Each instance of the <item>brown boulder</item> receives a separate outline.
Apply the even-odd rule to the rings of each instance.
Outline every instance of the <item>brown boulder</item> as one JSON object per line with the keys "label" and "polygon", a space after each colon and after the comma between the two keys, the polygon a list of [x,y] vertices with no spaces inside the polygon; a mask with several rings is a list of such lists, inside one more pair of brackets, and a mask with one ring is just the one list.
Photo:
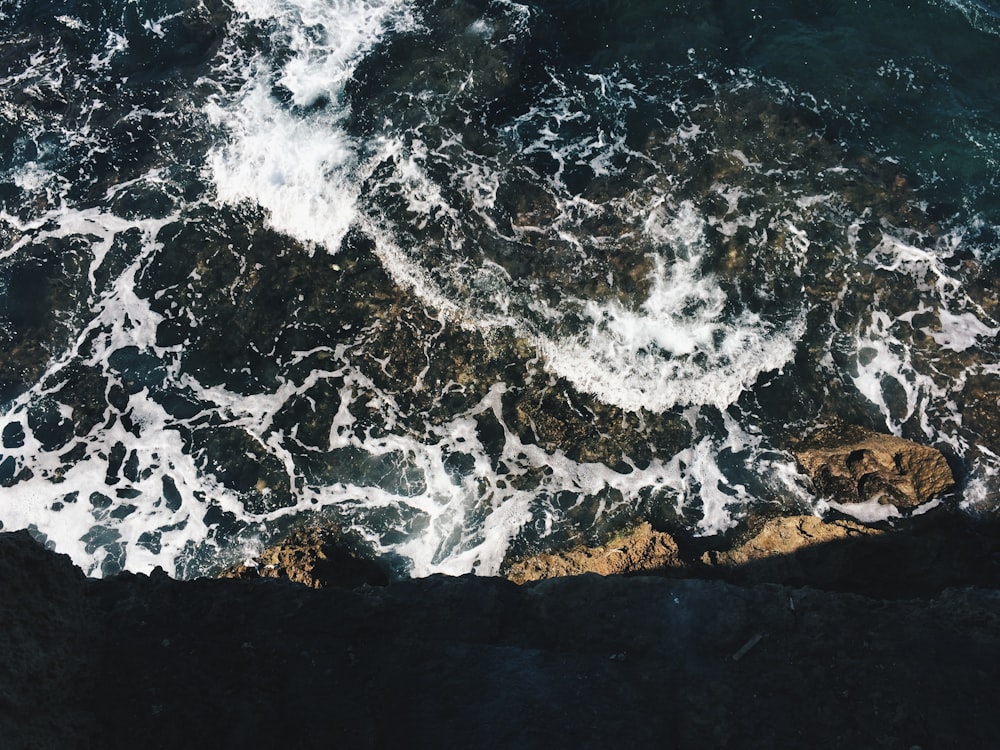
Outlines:
{"label": "brown boulder", "polygon": [[616,537],[601,547],[579,547],[566,552],[540,554],[512,563],[505,576],[516,583],[588,573],[604,575],[631,573],[683,567],[676,542],[669,534],[654,531],[649,523],[644,523],[626,534]]}
{"label": "brown boulder", "polygon": [[795,453],[796,459],[812,480],[818,493],[842,503],[856,503],[876,500],[882,504],[891,504],[901,508],[912,508],[925,502],[953,485],[954,478],[945,458],[938,450],[897,437],[878,433],[853,425],[840,425],[819,430],[806,438]]}

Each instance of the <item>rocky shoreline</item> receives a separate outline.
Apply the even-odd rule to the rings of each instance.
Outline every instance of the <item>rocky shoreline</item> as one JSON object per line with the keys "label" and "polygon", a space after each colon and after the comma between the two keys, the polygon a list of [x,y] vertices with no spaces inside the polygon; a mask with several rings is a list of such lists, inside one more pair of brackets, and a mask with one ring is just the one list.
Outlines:
{"label": "rocky shoreline", "polygon": [[[675,536],[643,522],[602,543],[507,560],[501,578],[443,576],[397,581],[331,525],[301,526],[250,562],[230,567],[218,579],[174,580],[161,572],[90,580],[65,556],[46,550],[26,532],[0,533],[0,736],[3,748],[132,748],[138,738],[149,747],[554,748],[640,747],[839,748],[959,748],[1000,746],[994,703],[1000,670],[1000,536],[995,521],[952,512],[946,504],[891,528],[805,515],[752,520],[724,543]],[[903,509],[926,502],[952,484],[951,472],[941,455],[912,443],[850,427],[832,427],[804,440],[796,456],[819,490],[846,503],[890,503]]]}
{"label": "rocky shoreline", "polygon": [[[818,495],[847,511],[861,505],[891,506],[905,513],[920,512],[904,519],[905,535],[886,524],[863,524],[835,512],[828,521],[814,515],[788,515],[769,518],[750,517],[739,532],[720,538],[698,539],[682,532],[679,536],[644,522],[618,532],[602,544],[510,557],[501,566],[500,575],[516,583],[593,573],[601,575],[654,575],[675,578],[719,579],[743,585],[766,583],[811,587],[893,598],[932,593],[956,586],[1000,587],[1000,551],[993,530],[997,519],[968,517],[943,506],[935,507],[939,496],[954,485],[953,474],[943,454],[932,448],[854,425],[836,424],[818,429],[795,444],[795,455],[804,473],[808,475]],[[391,573],[328,522],[314,521],[298,526],[256,557],[222,571],[221,578],[283,578],[315,588],[387,584]]]}
{"label": "rocky shoreline", "polygon": [[[965,587],[1000,588],[1000,530],[995,522],[975,520],[944,510],[925,519],[913,519],[902,531],[866,525],[844,519],[825,521],[815,516],[801,515],[759,520],[723,549],[708,549],[699,540],[679,539],[644,522],[613,537],[603,544],[542,553],[505,562],[501,576],[516,584],[588,574],[604,576],[651,576],[678,579],[720,580],[743,586],[768,584],[855,593],[877,598],[894,599],[938,594],[948,588]],[[338,529],[328,525],[297,528],[254,560],[222,570],[220,578],[285,580],[316,589],[387,585],[390,577],[379,561],[364,557],[342,538]]]}

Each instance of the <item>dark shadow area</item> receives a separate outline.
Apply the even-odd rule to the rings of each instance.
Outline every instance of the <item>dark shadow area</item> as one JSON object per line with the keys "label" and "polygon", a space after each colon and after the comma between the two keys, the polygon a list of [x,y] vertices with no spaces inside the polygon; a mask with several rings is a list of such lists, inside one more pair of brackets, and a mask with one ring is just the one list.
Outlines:
{"label": "dark shadow area", "polygon": [[[684,568],[660,568],[640,574],[721,580],[744,586],[766,583],[852,593],[887,599],[895,599],[935,595],[946,589],[971,586],[1000,589],[1000,522],[994,519],[976,519],[948,510],[906,520],[904,525],[893,528],[883,524],[879,535],[850,535],[843,539],[804,546],[788,554],[778,554],[735,564],[727,560],[726,550],[715,541],[677,535]],[[750,524],[728,539],[726,546],[736,548],[750,543],[763,526],[763,519]]]}
{"label": "dark shadow area", "polygon": [[[738,586],[719,580],[583,575],[517,585],[505,579],[437,576],[373,587],[313,589],[281,579],[175,581],[165,576],[121,575],[108,580],[89,580],[64,556],[54,555],[23,533],[0,534],[0,735],[4,748],[132,748],[138,739],[148,748],[605,748],[610,747],[737,748],[983,748],[1000,746],[994,699],[1000,671],[1000,591],[955,587],[923,598],[882,599],[771,583]],[[893,558],[915,559],[899,542],[854,546],[848,541],[842,553],[858,565],[830,585],[858,585]],[[745,583],[777,577],[773,561],[725,573]],[[816,560],[829,549],[795,557],[803,578],[815,574]],[[880,587],[910,572],[898,567],[878,579]]]}

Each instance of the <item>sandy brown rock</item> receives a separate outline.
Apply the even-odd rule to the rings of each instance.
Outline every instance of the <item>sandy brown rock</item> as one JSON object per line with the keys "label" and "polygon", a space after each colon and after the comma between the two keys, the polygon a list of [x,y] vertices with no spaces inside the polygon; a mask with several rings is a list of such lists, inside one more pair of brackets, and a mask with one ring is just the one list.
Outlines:
{"label": "sandy brown rock", "polygon": [[859,536],[873,536],[883,534],[880,530],[849,521],[826,522],[815,516],[804,515],[770,519],[758,533],[742,544],[726,552],[706,552],[701,559],[702,563],[711,565],[738,566],[776,557],[793,555],[803,549],[816,545],[839,541]]}
{"label": "sandy brown rock", "polygon": [[587,573],[605,575],[653,572],[704,573],[703,566],[730,569],[768,561],[783,560],[783,566],[771,565],[767,578],[777,582],[790,578],[802,578],[794,560],[796,554],[809,547],[860,537],[881,535],[880,530],[849,521],[827,522],[815,516],[803,515],[769,519],[756,534],[729,550],[704,552],[694,566],[682,559],[677,543],[668,533],[653,530],[648,522],[597,547],[577,547],[569,551],[539,554],[516,561],[507,568],[506,577],[516,583]]}
{"label": "sandy brown rock", "polygon": [[[847,520],[825,521],[815,516],[802,515],[770,519],[759,530],[730,549],[707,551],[698,556],[682,556],[677,543],[668,533],[656,531],[647,523],[600,546],[575,548],[569,551],[539,554],[513,562],[507,569],[506,577],[516,583],[590,573],[603,575],[648,573],[678,577],[700,577],[721,578],[741,583],[774,583],[799,585],[808,581],[821,586],[850,589],[852,577],[871,578],[864,569],[872,556],[858,554],[853,542],[870,541],[885,535],[883,531]],[[936,547],[928,553],[940,560],[940,552]]]}
{"label": "sandy brown rock", "polygon": [[939,451],[898,437],[877,433],[857,426],[845,425],[821,429],[808,437],[795,453],[796,459],[812,480],[818,492],[839,502],[855,503],[873,500],[903,508],[912,508],[925,502],[952,486],[954,478],[946,460]]}
{"label": "sandy brown rock", "polygon": [[374,585],[385,585],[388,581],[387,574],[377,563],[354,554],[345,543],[337,529],[325,526],[313,526],[294,530],[276,544],[262,551],[253,563],[244,563],[233,566],[219,574],[219,578],[281,578],[313,588],[338,587],[351,588],[365,584]]}
{"label": "sandy brown rock", "polygon": [[539,554],[513,563],[509,568],[506,577],[515,583],[588,573],[606,575],[639,572],[682,567],[677,544],[669,534],[654,531],[649,523],[644,523],[628,533],[617,537],[601,547],[578,547],[567,552]]}
{"label": "sandy brown rock", "polygon": [[882,539],[891,534],[847,520],[825,521],[813,515],[769,519],[756,534],[729,550],[705,552],[700,559],[702,574],[744,584],[777,583],[788,585],[812,585],[822,588],[869,591],[881,587],[892,589],[895,583],[883,581],[886,571],[891,575],[896,572],[891,552],[880,553],[874,552]]}

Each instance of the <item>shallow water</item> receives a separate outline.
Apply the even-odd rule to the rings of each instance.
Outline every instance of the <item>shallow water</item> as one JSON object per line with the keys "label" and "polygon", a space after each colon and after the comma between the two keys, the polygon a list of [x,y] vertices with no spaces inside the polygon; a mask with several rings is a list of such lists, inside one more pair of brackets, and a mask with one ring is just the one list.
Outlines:
{"label": "shallow water", "polygon": [[997,509],[1000,456],[994,407],[1000,394],[998,296],[1000,5],[968,2],[769,3],[465,2],[341,1],[37,3],[0,1],[0,520],[4,529],[29,528],[95,575],[162,566],[177,576],[195,576],[244,557],[305,516],[331,517],[404,575],[497,571],[505,555],[592,538],[641,518],[704,536],[724,533],[749,515],[826,509],[794,467],[792,439],[819,425],[845,419],[938,446],[959,474],[959,488],[943,501],[977,514]]}

